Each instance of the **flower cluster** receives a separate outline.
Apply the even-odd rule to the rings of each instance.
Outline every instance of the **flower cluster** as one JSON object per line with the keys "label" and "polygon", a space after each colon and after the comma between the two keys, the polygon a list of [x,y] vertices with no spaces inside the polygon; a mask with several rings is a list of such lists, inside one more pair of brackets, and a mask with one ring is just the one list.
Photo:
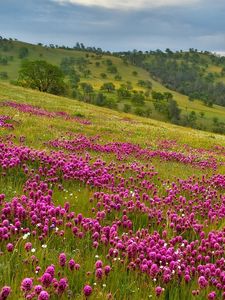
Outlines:
{"label": "flower cluster", "polygon": [[[61,297],[63,293],[68,293],[71,284],[69,276],[64,276],[67,271],[74,277],[83,266],[76,262],[76,258],[64,252],[58,253],[58,262],[47,266],[37,265],[38,260],[34,255],[36,244],[41,243],[43,254],[48,248],[48,242],[51,236],[63,242],[68,236],[76,242],[85,239],[93,251],[102,251],[106,257],[95,261],[93,277],[97,284],[110,279],[111,274],[122,264],[126,271],[144,275],[153,284],[156,297],[160,297],[171,283],[178,282],[188,286],[194,281],[199,290],[192,290],[192,295],[198,295],[206,290],[208,299],[225,296],[225,230],[223,226],[225,215],[225,175],[216,173],[218,163],[215,158],[202,157],[200,152],[193,154],[193,148],[190,155],[168,150],[176,144],[163,142],[161,150],[145,149],[137,145],[126,143],[112,143],[101,145],[96,139],[79,136],[72,140],[57,140],[49,142],[52,146],[70,151],[42,151],[21,145],[17,145],[10,141],[0,143],[0,168],[2,177],[18,169],[24,176],[23,193],[14,197],[10,200],[4,194],[0,194],[0,238],[3,250],[8,255],[16,255],[18,242],[23,243],[23,250],[35,271],[34,276],[27,275],[20,284],[20,293],[27,299],[36,299],[41,300],[50,299],[51,295]],[[63,184],[68,182],[78,182],[90,191],[91,216],[86,215],[72,210],[69,201],[60,206],[54,199],[54,192],[63,190]],[[155,157],[165,160],[174,160],[184,165],[188,163],[194,167],[214,170],[213,174],[198,176],[192,176],[186,179],[176,178],[172,181],[162,179],[154,166],[153,161]],[[86,280],[82,287],[84,296],[89,297],[96,290],[86,283],[92,282]],[[97,155],[100,153],[117,155],[115,161],[105,161]],[[6,299],[12,290],[6,286],[0,291],[1,299]],[[91,152],[95,152],[96,156],[91,156]]]}
{"label": "flower cluster", "polygon": [[[73,117],[68,114],[65,112],[59,111],[55,112],[51,112],[39,107],[28,104],[23,104],[12,101],[6,101],[2,104],[5,106],[8,106],[16,109],[24,113],[28,113],[32,115],[42,116],[51,118],[60,117],[64,119],[64,120],[68,120],[75,121],[83,125],[89,125],[91,124],[90,121],[82,118],[77,117]],[[1,123],[1,117],[0,119],[0,125]]]}

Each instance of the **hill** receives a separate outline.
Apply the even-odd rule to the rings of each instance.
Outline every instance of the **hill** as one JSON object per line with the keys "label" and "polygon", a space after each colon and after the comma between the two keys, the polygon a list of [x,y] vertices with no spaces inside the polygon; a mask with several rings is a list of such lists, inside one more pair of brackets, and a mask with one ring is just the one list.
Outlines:
{"label": "hill", "polygon": [[[118,110],[132,113],[158,120],[178,123],[185,126],[216,132],[224,133],[225,108],[216,104],[211,107],[205,105],[202,101],[197,99],[190,101],[190,97],[173,90],[173,85],[169,90],[167,82],[162,81],[160,77],[152,73],[147,66],[148,64],[152,65],[153,54],[143,55],[145,62],[144,66],[141,58],[141,64],[125,58],[127,58],[126,54],[117,53],[113,54],[85,49],[66,49],[66,47],[45,47],[42,45],[33,45],[17,41],[7,40],[0,40],[0,74],[2,81],[13,82],[17,80],[20,67],[23,60],[45,60],[50,63],[61,67],[64,71],[66,76],[66,80],[70,86],[69,93],[70,97],[102,106],[106,106]],[[180,120],[174,119],[168,112],[168,101],[164,99],[159,108],[157,105],[158,100],[153,99],[152,94],[152,90],[162,94],[166,93],[170,93],[181,111]],[[204,54],[208,63],[204,68],[205,72],[219,82],[225,80],[221,75],[222,66],[211,63],[211,54]],[[116,87],[111,90],[101,89],[102,85],[111,83]],[[98,97],[98,92],[104,95]],[[86,84],[91,85],[91,88],[86,86]],[[71,70],[73,70],[73,74],[71,78]],[[171,77],[168,73],[167,78]],[[186,57],[184,52],[183,56]]]}
{"label": "hill", "polygon": [[196,299],[205,299],[215,295],[222,300],[224,259],[224,234],[225,140],[224,136],[187,128],[119,112],[70,99],[19,87],[5,83],[0,83],[0,221],[1,254],[0,262],[0,296],[10,294],[9,299],[24,299],[31,295],[39,299],[114,299]]}

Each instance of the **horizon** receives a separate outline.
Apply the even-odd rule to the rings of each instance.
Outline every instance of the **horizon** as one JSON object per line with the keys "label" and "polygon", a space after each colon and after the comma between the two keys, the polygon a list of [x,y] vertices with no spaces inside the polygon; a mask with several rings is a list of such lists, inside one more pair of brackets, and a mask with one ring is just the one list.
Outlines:
{"label": "horizon", "polygon": [[[31,42],[23,40],[19,40],[19,39],[15,37],[11,37],[7,36],[8,37],[2,36],[0,35],[3,39],[7,39],[7,40],[11,39],[16,42],[19,42],[31,45],[36,45],[40,44],[40,46],[45,47],[50,47],[50,45],[54,45],[55,49],[63,47],[65,47],[69,49],[74,49],[72,48],[76,46],[76,43],[82,44],[82,41],[76,41],[74,45],[73,46],[69,46],[64,44],[55,44],[50,42],[45,44],[38,42]],[[139,52],[139,51],[144,53],[145,51],[147,52],[160,50],[160,51],[164,52],[167,50],[165,49],[150,49],[146,50],[138,49],[121,50],[115,51],[111,51],[107,49],[103,49],[100,47],[97,46],[99,45],[85,45],[84,43],[85,48],[101,48],[102,51],[105,52],[113,53],[128,52],[136,51]],[[225,56],[225,51],[211,51],[206,49],[204,50],[195,49],[193,50],[197,50],[198,53],[201,53],[208,52],[214,55]],[[172,52],[189,52],[191,48],[187,49],[179,49],[173,50],[169,48]]]}

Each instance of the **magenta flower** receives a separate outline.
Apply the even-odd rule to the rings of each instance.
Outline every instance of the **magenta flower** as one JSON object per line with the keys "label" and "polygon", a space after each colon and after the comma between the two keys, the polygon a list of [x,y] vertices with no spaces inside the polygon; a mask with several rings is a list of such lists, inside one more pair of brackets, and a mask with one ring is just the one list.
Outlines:
{"label": "magenta flower", "polygon": [[95,264],[95,268],[97,269],[98,268],[102,268],[103,266],[103,264],[101,260],[97,260]]}
{"label": "magenta flower", "polygon": [[67,288],[68,286],[68,282],[66,278],[61,278],[58,283],[57,293],[58,292],[60,294],[64,292]]}
{"label": "magenta flower", "polygon": [[36,285],[34,288],[35,293],[38,295],[40,294],[43,289],[44,288],[40,285]]}
{"label": "magenta flower", "polygon": [[102,279],[103,275],[103,269],[101,268],[97,268],[95,272],[95,275],[97,279]]}
{"label": "magenta flower", "polygon": [[0,300],[6,300],[8,296],[9,296],[11,292],[11,288],[9,286],[5,286],[1,289],[0,294]]}
{"label": "magenta flower", "polygon": [[27,242],[24,247],[27,252],[29,252],[32,248],[32,243],[28,242]]}
{"label": "magenta flower", "polygon": [[41,281],[44,287],[48,287],[51,283],[53,279],[52,275],[49,273],[46,272],[42,275],[41,280]]}
{"label": "magenta flower", "polygon": [[7,247],[7,251],[10,252],[12,252],[14,248],[13,244],[12,243],[8,243],[6,247]]}
{"label": "magenta flower", "polygon": [[214,290],[212,293],[211,291],[208,295],[208,300],[212,300],[216,299],[216,294]]}
{"label": "magenta flower", "polygon": [[59,256],[59,265],[62,267],[64,267],[66,263],[66,257],[65,253],[61,253]]}
{"label": "magenta flower", "polygon": [[206,280],[204,276],[200,276],[198,280],[198,285],[199,283],[200,288],[204,288],[208,285],[208,281]]}
{"label": "magenta flower", "polygon": [[110,273],[111,269],[111,267],[107,265],[107,266],[104,267],[105,275],[108,275]]}
{"label": "magenta flower", "polygon": [[50,296],[49,296],[48,292],[44,291],[41,291],[38,297],[38,300],[49,300]]}
{"label": "magenta flower", "polygon": [[21,284],[21,290],[25,292],[29,292],[32,288],[33,286],[33,280],[30,278],[27,278],[23,279],[23,280]]}
{"label": "magenta flower", "polygon": [[92,287],[89,285],[85,285],[83,289],[84,295],[87,297],[91,295],[92,291]]}
{"label": "magenta flower", "polygon": [[156,296],[160,296],[162,294],[163,290],[160,286],[157,286],[155,289]]}
{"label": "magenta flower", "polygon": [[70,270],[74,270],[75,268],[76,263],[75,262],[73,259],[70,259],[69,264],[68,262],[69,268]]}

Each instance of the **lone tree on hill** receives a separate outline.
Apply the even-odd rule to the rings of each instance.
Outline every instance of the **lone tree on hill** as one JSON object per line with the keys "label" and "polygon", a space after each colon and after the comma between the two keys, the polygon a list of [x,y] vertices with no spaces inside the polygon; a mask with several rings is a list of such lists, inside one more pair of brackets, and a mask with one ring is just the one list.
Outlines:
{"label": "lone tree on hill", "polygon": [[24,61],[21,66],[19,73],[18,84],[25,87],[29,87],[34,89],[38,89],[40,91],[54,94],[58,95],[60,94],[64,94],[66,90],[66,86],[63,80],[64,76],[63,72],[57,67],[42,60],[38,60],[36,61]]}
{"label": "lone tree on hill", "polygon": [[107,82],[109,83],[105,83],[101,86],[101,90],[106,90],[108,92],[113,92],[115,89],[115,85],[111,82]]}

